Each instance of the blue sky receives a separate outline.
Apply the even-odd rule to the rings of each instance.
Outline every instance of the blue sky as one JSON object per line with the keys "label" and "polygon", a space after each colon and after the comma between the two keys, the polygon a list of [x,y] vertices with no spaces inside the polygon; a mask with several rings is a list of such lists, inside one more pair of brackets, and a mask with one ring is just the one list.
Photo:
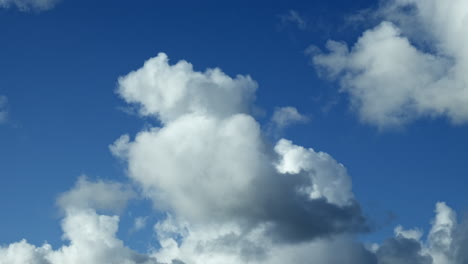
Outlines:
{"label": "blue sky", "polygon": [[[118,94],[119,78],[141,68],[144,62],[162,52],[167,53],[170,65],[182,60],[190,62],[196,71],[219,67],[227,76],[248,75],[258,84],[252,115],[258,122],[271,146],[280,138],[290,139],[297,145],[328,153],[337,161],[345,166],[352,181],[352,191],[370,225],[372,232],[356,235],[364,243],[380,243],[393,235],[395,226],[400,225],[406,228],[419,228],[428,234],[434,214],[434,204],[444,201],[461,216],[466,212],[468,164],[466,160],[468,153],[468,119],[463,104],[468,103],[466,86],[461,87],[460,94],[434,86],[434,91],[446,94],[454,93],[458,101],[432,101],[422,101],[426,94],[414,88],[410,107],[386,101],[413,81],[387,67],[393,81],[358,73],[356,58],[367,50],[362,47],[344,55],[326,47],[327,40],[337,40],[352,47],[366,31],[374,29],[384,20],[392,21],[418,52],[434,56],[435,64],[450,72],[444,57],[454,61],[463,56],[449,48],[440,48],[450,36],[433,33],[438,42],[433,45],[411,30],[428,22],[423,18],[417,23],[387,13],[377,1],[238,1],[234,3],[221,3],[217,1],[119,1],[63,0],[42,10],[33,7],[22,11],[14,5],[22,1],[0,1],[0,26],[0,95],[6,98],[0,105],[8,116],[0,121],[0,209],[3,213],[0,222],[0,245],[7,245],[25,238],[32,244],[40,246],[45,240],[55,248],[62,246],[61,213],[56,201],[60,194],[72,188],[80,175],[86,175],[91,182],[98,179],[133,185],[140,198],[131,200],[127,208],[120,215],[119,236],[127,246],[142,253],[160,245],[152,227],[164,218],[164,212],[153,208],[149,197],[139,191],[144,188],[130,174],[127,163],[112,155],[108,147],[123,134],[129,134],[132,141],[137,133],[150,127],[169,126],[151,115],[139,116],[139,106],[128,104],[124,94]],[[274,111],[287,106],[296,108],[308,121],[281,128],[271,120]],[[337,54],[350,62],[334,76],[327,75],[337,68],[332,56]],[[136,217],[147,217],[147,225],[140,231],[131,230]],[[369,98],[361,93],[373,93],[376,85],[383,94]],[[377,105],[388,106],[388,113],[373,108],[377,99]],[[426,10],[420,1],[412,0],[417,9]],[[415,69],[419,69],[419,55],[414,55]],[[450,1],[455,5],[466,6],[466,1]],[[398,109],[396,122],[390,120]],[[434,75],[440,71],[429,69],[429,73]]]}

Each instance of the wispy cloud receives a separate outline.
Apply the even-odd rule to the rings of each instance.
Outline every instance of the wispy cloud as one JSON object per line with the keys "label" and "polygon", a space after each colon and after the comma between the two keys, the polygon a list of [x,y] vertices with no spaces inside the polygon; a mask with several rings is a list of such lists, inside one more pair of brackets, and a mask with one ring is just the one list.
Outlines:
{"label": "wispy cloud", "polygon": [[8,100],[6,96],[4,96],[0,95],[0,124],[7,122],[8,118]]}
{"label": "wispy cloud", "polygon": [[60,0],[0,0],[0,7],[7,8],[11,7],[13,6],[17,8],[21,11],[43,11],[48,10],[54,7]]}
{"label": "wispy cloud", "polygon": [[286,14],[280,15],[280,18],[282,26],[284,26],[288,24],[293,24],[302,30],[306,29],[307,25],[307,23],[306,19],[301,16],[297,11],[293,10],[289,10]]}

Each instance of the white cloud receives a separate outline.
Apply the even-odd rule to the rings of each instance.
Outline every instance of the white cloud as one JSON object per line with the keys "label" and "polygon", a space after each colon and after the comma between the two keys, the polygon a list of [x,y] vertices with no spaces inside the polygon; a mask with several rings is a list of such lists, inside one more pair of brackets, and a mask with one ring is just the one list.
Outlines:
{"label": "white cloud", "polygon": [[0,95],[0,124],[5,123],[8,119],[8,100],[6,96],[4,96]]}
{"label": "white cloud", "polygon": [[102,181],[91,182],[87,180],[86,176],[81,176],[73,189],[59,196],[57,203],[64,210],[83,210],[81,209],[91,208],[95,210],[101,210],[117,212],[121,211],[125,207],[128,200],[135,197],[134,191],[129,187],[119,183]]}
{"label": "white cloud", "polygon": [[279,128],[279,129],[284,128],[293,124],[298,123],[305,123],[309,121],[308,117],[299,113],[297,109],[295,107],[287,106],[289,107],[284,107],[276,108],[273,114],[272,119],[273,124]]}
{"label": "white cloud", "polygon": [[[319,71],[339,81],[343,92],[349,93],[352,106],[357,112],[362,121],[382,128],[403,125],[419,118],[428,117],[447,117],[454,123],[464,123],[468,121],[468,78],[465,73],[468,69],[468,37],[464,33],[468,23],[468,3],[462,0],[450,1],[430,0],[426,1],[410,0],[390,1],[383,12],[391,22],[385,21],[373,29],[367,30],[350,49],[345,43],[329,41],[327,45],[329,52],[313,54],[313,62]],[[412,11],[401,11],[408,5],[413,6]],[[429,44],[428,48],[421,47]]]}
{"label": "white cloud", "polygon": [[130,139],[129,135],[123,135],[118,139],[113,143],[114,144],[109,145],[109,149],[114,156],[117,157],[121,158],[123,159],[127,157],[128,153],[128,144],[130,140]]}
{"label": "white cloud", "polygon": [[[351,191],[351,182],[344,167],[327,154],[298,146],[287,140],[280,140],[275,147],[266,143],[259,125],[249,113],[257,84],[249,77],[237,76],[234,80],[218,69],[196,72],[188,62],[182,61],[170,66],[166,54],[160,54],[145,63],[142,68],[120,78],[118,92],[125,101],[139,105],[141,115],[157,117],[162,121],[163,127],[140,131],[132,142],[127,136],[119,138],[111,148],[116,155],[127,161],[129,176],[138,183],[157,208],[172,215],[166,223],[159,223],[156,227],[162,248],[156,255],[163,263],[177,259],[191,264],[202,263],[273,263],[280,251],[289,256],[298,251],[297,245],[328,236],[358,232],[366,228],[364,219]],[[289,110],[287,118],[297,119],[299,114],[293,116]],[[308,253],[304,247],[304,255]]]}
{"label": "white cloud", "polygon": [[402,229],[404,228],[400,225],[396,227],[394,231],[396,237],[401,236],[408,239],[413,239],[419,241],[421,238],[423,234],[421,230],[419,229]]}
{"label": "white cloud", "polygon": [[147,223],[148,217],[136,217],[134,221],[134,223],[132,231],[137,231],[141,230],[147,226]]}
{"label": "white cloud", "polygon": [[12,6],[16,6],[19,10],[24,11],[42,11],[50,9],[54,7],[59,1],[60,0],[0,0],[0,7],[7,8],[11,7]]}
{"label": "white cloud", "polygon": [[140,108],[140,114],[147,116],[157,116],[162,122],[166,123],[174,120],[181,116],[189,113],[196,114],[210,113],[222,118],[237,113],[244,113],[249,111],[249,106],[253,99],[257,84],[248,76],[237,75],[234,79],[226,75],[219,69],[209,69],[203,73],[193,71],[192,65],[185,61],[180,61],[175,65],[169,66],[167,56],[161,52],[158,56],[146,61],[144,67],[123,77],[119,78],[119,86],[118,93],[126,102],[138,104]]}
{"label": "white cloud", "polygon": [[286,174],[298,174],[305,171],[311,178],[312,184],[302,189],[309,195],[311,199],[325,198],[330,202],[342,206],[348,205],[353,199],[351,179],[348,175],[345,167],[337,162],[329,155],[323,152],[316,152],[312,149],[306,149],[300,146],[296,146],[290,141],[282,139],[275,145],[275,151],[280,155],[280,159],[276,166],[277,170],[281,173]]}
{"label": "white cloud", "polygon": [[83,263],[92,264],[112,263],[121,264],[157,264],[155,259],[135,252],[124,246],[123,242],[116,237],[119,220],[117,215],[108,215],[98,214],[96,210],[114,209],[123,205],[130,197],[129,192],[121,188],[122,184],[109,182],[90,182],[81,177],[74,188],[60,196],[59,203],[65,212],[65,216],[62,222],[63,238],[69,242],[55,250],[47,243],[40,247],[29,244],[26,240],[11,244],[5,247],[0,247],[0,264],[23,264],[27,263],[38,264],[79,264]]}

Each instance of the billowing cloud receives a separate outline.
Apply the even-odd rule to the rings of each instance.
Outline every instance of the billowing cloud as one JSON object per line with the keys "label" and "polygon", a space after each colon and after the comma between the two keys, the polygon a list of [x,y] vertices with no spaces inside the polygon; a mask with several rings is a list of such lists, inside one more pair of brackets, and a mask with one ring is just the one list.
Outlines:
{"label": "billowing cloud", "polygon": [[24,11],[42,11],[50,9],[54,7],[60,0],[0,0],[0,7],[7,8],[14,6],[18,8],[19,10]]}
{"label": "billowing cloud", "polygon": [[5,123],[8,119],[8,100],[6,96],[4,96],[0,95],[0,124]]}
{"label": "billowing cloud", "polygon": [[362,121],[381,128],[400,126],[419,118],[432,117],[446,117],[454,123],[466,123],[468,119],[468,79],[465,73],[468,69],[468,38],[464,31],[468,25],[468,3],[463,0],[446,1],[430,0],[426,1],[412,0],[395,0],[388,3],[381,12],[388,20],[365,32],[352,47],[340,42],[332,41],[327,42],[328,53],[314,53],[312,59],[319,72],[330,78],[339,80],[342,91],[349,94],[352,106]]}
{"label": "billowing cloud", "polygon": [[98,210],[114,210],[124,204],[131,195],[121,184],[109,182],[91,182],[81,177],[74,188],[60,196],[58,203],[66,214],[62,222],[63,237],[69,243],[55,250],[47,243],[39,247],[30,244],[25,240],[0,248],[0,264],[7,264],[79,264],[83,263],[94,264],[110,263],[129,264],[158,264],[154,258],[139,254],[124,246],[123,242],[116,237],[119,220],[119,216],[98,214]]}
{"label": "billowing cloud", "polygon": [[192,65],[184,60],[172,66],[168,64],[168,58],[163,52],[156,57],[148,60],[142,68],[120,78],[118,92],[126,102],[137,104],[140,110],[140,114],[146,116],[156,116],[165,124],[189,113],[200,115],[210,114],[218,118],[223,118],[239,113],[248,113],[257,85],[249,76],[238,75],[233,79],[226,75],[219,69],[210,69],[203,73],[193,71]]}
{"label": "billowing cloud", "polygon": [[[246,257],[250,261],[262,258],[271,259],[271,254],[267,245],[289,245],[341,234],[351,234],[367,230],[365,220],[351,190],[351,181],[343,165],[338,163],[328,154],[297,146],[283,138],[274,147],[266,142],[259,125],[249,112],[257,85],[249,76],[228,77],[219,69],[209,69],[204,72],[194,72],[192,65],[184,60],[170,66],[166,54],[160,54],[146,62],[142,68],[120,78],[118,92],[123,99],[138,106],[142,115],[158,118],[163,126],[142,131],[131,142],[128,136],[121,137],[111,147],[112,152],[127,161],[129,176],[141,186],[146,196],[152,199],[156,207],[172,215],[170,224],[161,225],[157,230],[162,233],[163,247],[159,255],[164,255],[166,260],[178,259],[190,263],[221,263],[214,255],[219,253],[223,263],[237,263]],[[294,108],[286,108],[277,117],[283,125],[291,120],[304,119],[297,111],[288,111]],[[210,261],[201,255],[192,256],[201,248],[207,251]],[[177,237],[183,238],[180,244],[175,242]],[[166,232],[167,226],[171,226],[171,232]]]}

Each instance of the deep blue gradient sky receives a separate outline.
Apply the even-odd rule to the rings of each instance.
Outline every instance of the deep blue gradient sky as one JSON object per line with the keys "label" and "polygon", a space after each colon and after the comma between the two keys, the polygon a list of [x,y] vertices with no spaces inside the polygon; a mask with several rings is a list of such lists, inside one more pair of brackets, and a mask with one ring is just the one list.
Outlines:
{"label": "deep blue gradient sky", "polygon": [[[172,63],[184,58],[192,63],[197,71],[210,67],[219,67],[229,75],[248,74],[259,83],[256,104],[264,112],[257,117],[265,127],[275,107],[292,106],[310,117],[311,122],[287,128],[282,135],[298,144],[327,152],[346,166],[353,181],[353,190],[375,228],[375,232],[362,237],[363,241],[376,242],[391,235],[395,225],[400,224],[408,228],[420,227],[427,231],[436,201],[444,201],[461,214],[467,210],[468,140],[468,125],[451,125],[445,118],[419,120],[401,129],[381,131],[370,125],[362,124],[350,109],[347,95],[338,92],[338,85],[318,77],[305,51],[311,45],[322,47],[329,38],[354,43],[364,28],[373,27],[372,22],[352,24],[345,19],[361,9],[376,7],[376,1],[238,1],[229,3],[217,1],[176,1],[64,0],[53,9],[45,12],[20,12],[13,8],[0,10],[0,94],[9,97],[9,121],[0,126],[0,245],[26,238],[32,243],[39,244],[46,240],[55,245],[60,243],[59,213],[54,203],[58,194],[70,188],[82,173],[94,178],[127,180],[124,166],[110,154],[107,146],[124,133],[134,134],[148,123],[155,124],[155,120],[138,118],[123,111],[127,106],[115,93],[117,78],[140,67],[144,61],[160,52],[168,53]],[[123,219],[121,237],[127,237],[131,247],[144,249],[152,238],[151,234],[130,234],[131,216],[142,215],[150,205],[147,201],[134,201]],[[283,23],[280,18],[294,9],[308,22],[304,30],[292,23]]]}

